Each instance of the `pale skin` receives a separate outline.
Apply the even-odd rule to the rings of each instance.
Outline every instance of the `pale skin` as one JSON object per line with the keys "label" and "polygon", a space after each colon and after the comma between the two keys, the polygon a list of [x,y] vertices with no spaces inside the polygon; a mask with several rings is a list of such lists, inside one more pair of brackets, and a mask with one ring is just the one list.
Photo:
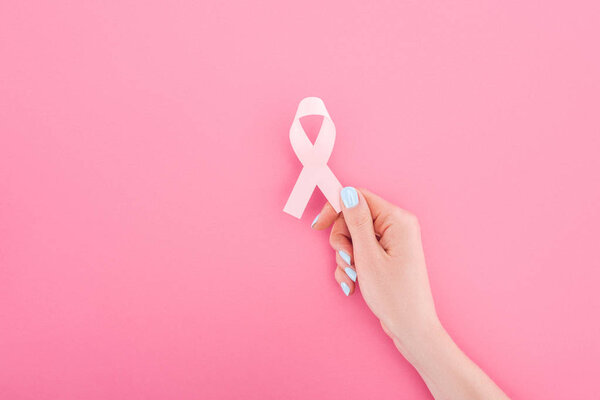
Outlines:
{"label": "pale skin", "polygon": [[[365,189],[356,190],[350,187],[342,191],[341,211],[340,215],[327,203],[313,225],[314,229],[322,230],[331,226],[330,245],[335,250],[337,266],[334,275],[337,283],[347,285],[348,296],[354,294],[357,283],[367,305],[379,320],[384,331],[393,341],[397,349],[414,367],[419,373],[435,399],[508,399],[501,389],[472,361],[461,351],[443,327],[437,315],[428,279],[418,220],[414,215],[386,201]],[[349,265],[340,254],[340,250],[351,257]]]}

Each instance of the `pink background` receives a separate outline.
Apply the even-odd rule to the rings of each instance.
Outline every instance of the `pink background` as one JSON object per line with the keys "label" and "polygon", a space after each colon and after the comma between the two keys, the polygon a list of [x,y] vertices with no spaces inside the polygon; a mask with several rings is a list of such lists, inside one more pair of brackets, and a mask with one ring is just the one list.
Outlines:
{"label": "pink background", "polygon": [[329,165],[343,183],[367,187],[420,216],[432,287],[441,318],[460,346],[514,398],[591,398],[600,392],[599,340],[600,134],[600,7],[596,1],[550,2],[395,1],[383,2],[304,2],[140,1],[2,1],[0,10],[0,399],[181,399],[430,398],[426,387],[381,331],[359,295],[346,299],[333,279],[334,257],[325,233],[308,228],[324,199],[316,194],[301,221],[281,211],[301,167],[290,146],[287,134],[299,100],[308,95],[323,97],[339,133]]}

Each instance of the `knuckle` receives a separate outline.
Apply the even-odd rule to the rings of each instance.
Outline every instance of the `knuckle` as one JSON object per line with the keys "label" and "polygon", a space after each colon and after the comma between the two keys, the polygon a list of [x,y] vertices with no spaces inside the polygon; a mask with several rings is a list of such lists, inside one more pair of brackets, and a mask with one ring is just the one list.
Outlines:
{"label": "knuckle", "polygon": [[394,219],[403,225],[410,228],[419,229],[419,221],[417,216],[405,210],[399,208],[395,208],[392,212]]}
{"label": "knuckle", "polygon": [[416,215],[409,213],[407,213],[406,220],[407,225],[408,225],[411,227],[418,229],[419,227],[419,221]]}
{"label": "knuckle", "polygon": [[363,229],[374,223],[370,217],[366,215],[362,215],[358,217],[353,221],[353,226],[358,229]]}
{"label": "knuckle", "polygon": [[404,217],[404,211],[401,209],[397,207],[394,207],[390,212],[390,216],[396,220],[401,222]]}
{"label": "knuckle", "polygon": [[337,241],[337,235],[332,231],[329,237],[329,242],[330,246],[335,248]]}
{"label": "knuckle", "polygon": [[341,282],[343,281],[340,269],[339,267],[335,269],[334,274],[334,278],[337,282]]}
{"label": "knuckle", "polygon": [[344,233],[344,229],[343,228],[344,224],[343,220],[339,219],[337,219],[334,223],[329,236],[329,244],[334,248],[338,245],[343,242]]}

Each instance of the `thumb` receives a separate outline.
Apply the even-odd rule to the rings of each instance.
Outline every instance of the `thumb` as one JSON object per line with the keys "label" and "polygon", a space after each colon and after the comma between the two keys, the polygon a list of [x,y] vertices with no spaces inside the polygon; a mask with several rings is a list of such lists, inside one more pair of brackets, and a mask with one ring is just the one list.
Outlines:
{"label": "thumb", "polygon": [[346,187],[341,190],[342,207],[342,211],[344,218],[352,239],[352,243],[355,253],[369,252],[378,248],[379,246],[375,235],[372,215],[367,202],[363,195],[353,187]]}

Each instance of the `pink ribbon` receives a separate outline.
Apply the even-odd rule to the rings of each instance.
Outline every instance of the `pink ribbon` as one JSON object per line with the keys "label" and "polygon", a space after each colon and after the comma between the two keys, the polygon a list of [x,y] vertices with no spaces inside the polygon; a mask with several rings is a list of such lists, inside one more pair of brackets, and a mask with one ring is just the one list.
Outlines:
{"label": "pink ribbon", "polygon": [[[290,130],[290,139],[292,147],[298,158],[303,165],[303,168],[284,208],[285,212],[300,219],[314,190],[317,185],[328,201],[336,211],[340,212],[339,196],[342,186],[327,164],[335,143],[335,126],[328,113],[322,100],[316,97],[309,97],[303,99],[300,103]],[[310,141],[300,122],[300,118],[309,115],[318,115],[323,116],[322,124],[314,145]]]}

